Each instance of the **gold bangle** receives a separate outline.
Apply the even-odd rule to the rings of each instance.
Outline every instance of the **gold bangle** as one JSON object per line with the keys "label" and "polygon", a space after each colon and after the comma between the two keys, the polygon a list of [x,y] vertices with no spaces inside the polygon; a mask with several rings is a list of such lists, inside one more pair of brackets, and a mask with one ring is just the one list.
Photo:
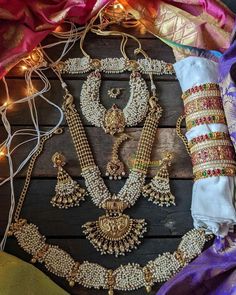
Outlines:
{"label": "gold bangle", "polygon": [[[190,120],[186,120],[186,124],[187,130],[189,130],[194,127],[205,124],[210,124],[214,123],[219,124],[226,124],[225,115],[223,114],[220,115],[209,115],[205,116]],[[221,112],[223,113],[223,111]]]}
{"label": "gold bangle", "polygon": [[219,90],[219,85],[216,83],[206,83],[204,84],[198,85],[193,87],[189,89],[184,92],[183,91],[182,98],[184,100],[191,95],[196,93],[212,90]]}
{"label": "gold bangle", "polygon": [[185,106],[186,104],[196,100],[202,97],[207,97],[205,98],[212,97],[217,97],[221,98],[221,95],[220,90],[209,90],[211,91],[207,91],[196,93],[192,94],[194,95],[189,96],[183,101],[184,103]]}
{"label": "gold bangle", "polygon": [[236,168],[234,167],[230,168],[224,168],[208,169],[196,172],[196,174],[194,176],[194,181],[201,179],[210,177],[223,176],[235,176],[236,172]]}
{"label": "gold bangle", "polygon": [[210,141],[219,140],[230,140],[229,134],[224,132],[209,132],[209,133],[202,135],[198,136],[194,138],[188,142],[189,147],[191,148],[196,145],[210,140]]}
{"label": "gold bangle", "polygon": [[212,147],[209,147],[202,149],[199,151],[192,153],[191,156],[193,166],[204,163],[206,163],[217,160],[233,160],[234,158],[234,150],[232,146],[216,146]]}
{"label": "gold bangle", "polygon": [[193,101],[186,104],[184,108],[186,116],[187,116],[194,113],[199,112],[203,110],[222,110],[223,107],[221,98],[218,96],[214,96],[216,97],[200,97],[197,99]]}
{"label": "gold bangle", "polygon": [[232,145],[230,141],[228,140],[210,140],[206,142],[202,142],[190,148],[191,153],[194,153],[210,147],[225,146],[231,146],[232,148]]}

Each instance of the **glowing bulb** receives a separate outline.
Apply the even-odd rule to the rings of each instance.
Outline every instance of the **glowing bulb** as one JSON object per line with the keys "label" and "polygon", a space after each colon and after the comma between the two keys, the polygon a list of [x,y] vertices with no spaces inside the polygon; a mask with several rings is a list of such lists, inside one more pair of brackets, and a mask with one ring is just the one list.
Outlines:
{"label": "glowing bulb", "polygon": [[2,147],[4,148],[0,149],[0,159],[6,156],[6,147]]}
{"label": "glowing bulb", "polygon": [[23,65],[22,64],[21,69],[23,72],[27,70],[29,68],[25,65]]}
{"label": "glowing bulb", "polygon": [[123,10],[124,9],[123,5],[119,3],[116,3],[113,5],[114,9],[118,9]]}
{"label": "glowing bulb", "polygon": [[10,100],[8,100],[4,102],[3,105],[5,108],[8,108],[11,104]]}
{"label": "glowing bulb", "polygon": [[54,32],[62,32],[63,30],[61,25],[57,26],[53,31]]}

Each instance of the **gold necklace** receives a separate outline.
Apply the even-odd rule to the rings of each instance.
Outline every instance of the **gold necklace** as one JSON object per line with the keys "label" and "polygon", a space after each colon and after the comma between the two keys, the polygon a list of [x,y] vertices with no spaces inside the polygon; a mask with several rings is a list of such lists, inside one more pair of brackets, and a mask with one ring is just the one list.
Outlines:
{"label": "gold necklace", "polygon": [[[39,231],[37,226],[31,223],[28,223],[26,219],[19,219],[29,186],[35,162],[43,150],[44,144],[52,135],[48,135],[41,138],[40,144],[38,149],[31,159],[27,170],[25,182],[18,201],[14,216],[14,222],[11,226],[8,234],[15,236],[20,247],[26,252],[32,256],[31,263],[39,262],[44,264],[48,271],[58,276],[66,279],[71,287],[78,283],[87,288],[103,289],[108,290],[108,295],[114,295],[114,290],[129,291],[145,287],[148,293],[151,291],[151,287],[157,282],[161,283],[169,279],[184,267],[193,259],[200,254],[204,246],[205,242],[209,240],[210,236],[206,236],[203,230],[193,229],[184,235],[176,251],[172,253],[167,252],[150,261],[143,267],[136,263],[119,266],[116,270],[107,269],[95,263],[91,263],[87,261],[81,262],[77,262],[66,252],[57,246],[46,243],[46,239]],[[57,129],[54,134],[60,134],[63,129]]]}
{"label": "gold necklace", "polygon": [[137,247],[146,229],[146,224],[144,219],[133,219],[122,212],[126,209],[133,206],[140,196],[144,183],[150,160],[150,157],[158,123],[162,113],[162,109],[157,102],[156,97],[152,96],[149,100],[149,111],[146,118],[139,142],[134,163],[129,176],[125,184],[118,194],[112,195],[106,186],[98,168],[95,163],[79,114],[73,103],[73,97],[65,86],[66,95],[64,97],[63,109],[80,163],[83,175],[87,189],[95,205],[105,210],[106,214],[100,217],[98,221],[87,222],[83,226],[85,234],[95,248],[103,254],[123,255],[128,252]]}

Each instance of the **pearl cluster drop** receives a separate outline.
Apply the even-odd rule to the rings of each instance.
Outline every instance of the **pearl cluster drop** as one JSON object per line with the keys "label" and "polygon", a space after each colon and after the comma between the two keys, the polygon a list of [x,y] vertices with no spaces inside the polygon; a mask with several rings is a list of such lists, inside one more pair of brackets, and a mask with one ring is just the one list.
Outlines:
{"label": "pearl cluster drop", "polygon": [[45,245],[45,237],[40,234],[37,226],[31,223],[30,224],[26,223],[21,229],[20,231],[16,231],[15,234],[16,237],[19,245],[22,248],[29,254],[33,255],[42,249]]}
{"label": "pearl cluster drop", "polygon": [[145,182],[145,176],[142,172],[134,171],[132,170],[129,175],[128,179],[127,179],[125,184],[122,188],[118,194],[118,198],[131,206],[133,206],[139,197],[143,186]]}
{"label": "pearl cluster drop", "polygon": [[103,178],[101,177],[101,173],[98,167],[94,166],[83,170],[81,174],[84,178],[86,187],[89,193],[92,198],[92,200],[96,206],[100,207],[105,201],[112,198],[112,196],[105,184]]}
{"label": "pearl cluster drop", "polygon": [[145,81],[138,72],[135,72],[130,75],[130,79],[129,83],[130,87],[130,98],[128,102],[123,111],[126,120],[127,126],[132,127],[130,126],[135,126],[140,122],[143,120],[147,113],[148,109],[149,92],[147,88],[147,85]]}
{"label": "pearl cluster drop", "polygon": [[[83,83],[80,98],[80,103],[82,112],[86,119],[96,127],[102,127],[105,129],[104,123],[104,119],[107,111],[105,107],[100,103],[100,97],[99,93],[101,84],[101,75],[97,70],[89,74],[85,82]],[[149,92],[145,81],[138,72],[133,72],[135,73],[131,73],[129,82],[130,88],[130,97],[128,102],[123,112],[127,126],[135,126],[144,119],[147,113],[148,109]]]}
{"label": "pearl cluster drop", "polygon": [[106,111],[106,109],[100,102],[99,91],[101,84],[101,74],[98,72],[92,72],[87,76],[87,80],[83,83],[81,91],[80,100],[81,109],[83,114],[87,120],[97,127],[103,127],[103,123]]}
{"label": "pearl cluster drop", "polygon": [[126,265],[121,265],[119,268],[114,271],[114,275],[116,279],[115,289],[119,290],[128,291],[134,290],[143,287],[145,284],[145,280],[143,271],[139,264],[132,263],[131,265],[130,263]]}
{"label": "pearl cluster drop", "polygon": [[78,282],[82,285],[87,288],[93,288],[97,289],[104,288],[107,284],[107,270],[99,265],[94,263],[89,263],[87,260],[80,265],[78,275],[77,273],[76,281]]}

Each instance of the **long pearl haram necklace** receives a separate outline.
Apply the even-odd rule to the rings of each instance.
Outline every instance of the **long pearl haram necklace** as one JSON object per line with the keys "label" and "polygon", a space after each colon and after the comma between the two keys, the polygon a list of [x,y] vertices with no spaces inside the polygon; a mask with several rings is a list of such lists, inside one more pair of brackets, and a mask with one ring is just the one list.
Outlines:
{"label": "long pearl haram necklace", "polygon": [[140,195],[145,181],[145,177],[148,169],[152,148],[159,120],[161,116],[162,110],[157,101],[156,97],[152,96],[149,100],[149,111],[144,124],[138,146],[136,156],[133,167],[127,180],[124,186],[117,195],[111,193],[106,186],[98,168],[95,163],[80,117],[73,103],[73,98],[65,86],[66,94],[64,98],[63,108],[72,138],[82,169],[82,175],[84,178],[87,189],[95,205],[105,210],[106,214],[100,217],[98,221],[87,222],[83,225],[86,236],[95,248],[103,254],[123,255],[128,252],[137,247],[146,229],[146,224],[144,219],[132,219],[127,215],[123,214],[124,210],[134,205]]}

